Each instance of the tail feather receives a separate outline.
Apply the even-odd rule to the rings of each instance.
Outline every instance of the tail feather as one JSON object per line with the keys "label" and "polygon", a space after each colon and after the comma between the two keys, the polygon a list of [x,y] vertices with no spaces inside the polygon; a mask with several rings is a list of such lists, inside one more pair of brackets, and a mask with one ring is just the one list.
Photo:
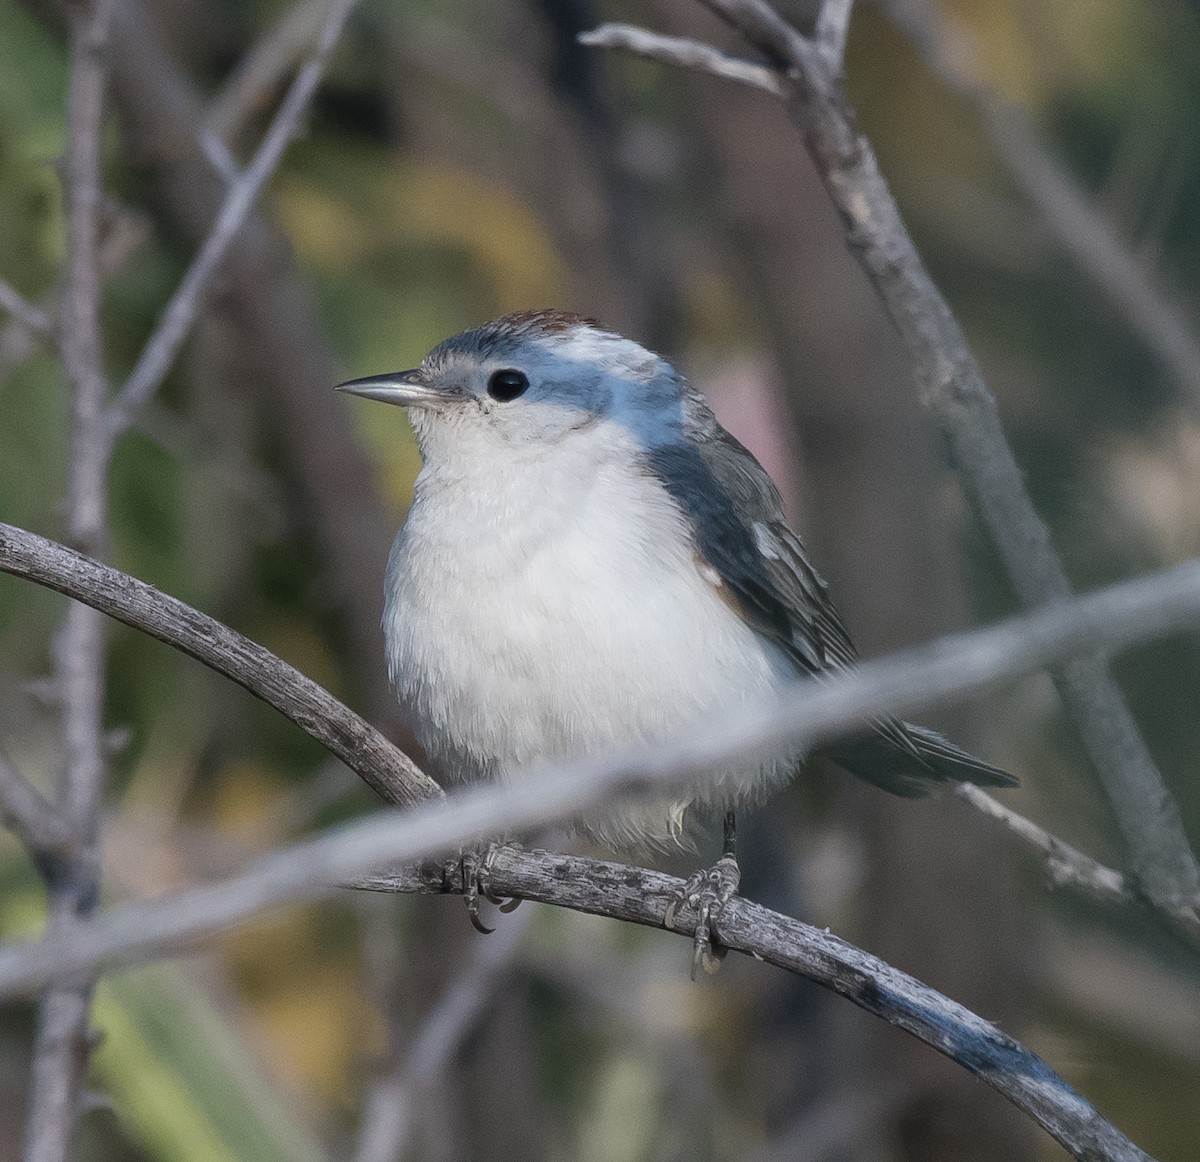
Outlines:
{"label": "tail feather", "polygon": [[902,747],[886,735],[874,732],[844,740],[828,750],[831,759],[855,775],[894,794],[906,797],[921,797],[928,794],[936,784],[966,782],[987,787],[1013,787],[1019,784],[1015,777],[971,755],[932,730],[906,723],[899,723],[912,748]]}

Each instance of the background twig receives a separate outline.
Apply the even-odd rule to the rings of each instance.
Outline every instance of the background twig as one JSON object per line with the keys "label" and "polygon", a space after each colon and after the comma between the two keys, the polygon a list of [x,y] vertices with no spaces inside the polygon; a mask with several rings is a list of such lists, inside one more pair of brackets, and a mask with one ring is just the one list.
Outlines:
{"label": "background twig", "polygon": [[882,6],[894,22],[910,36],[937,77],[953,91],[971,101],[995,149],[1051,231],[1091,286],[1124,318],[1184,394],[1193,410],[1200,408],[1200,342],[1194,325],[1168,296],[1145,263],[1109,223],[1066,168],[1043,143],[1027,110],[989,90],[972,68],[980,52],[967,31],[946,13],[936,12],[926,0],[888,0]]}
{"label": "background twig", "polygon": [[231,185],[223,206],[209,234],[171,300],[132,372],[108,410],[108,424],[115,436],[129,427],[138,408],[155,392],[174,361],[196,317],[204,293],[267,180],[273,174],[321,80],[355,0],[333,0],[314,53],[294,81],[249,166]]}
{"label": "background twig", "polygon": [[[101,180],[103,107],[107,75],[103,57],[114,0],[97,0],[72,12],[70,20],[70,78],[67,101],[67,136],[64,175],[67,228],[67,253],[59,348],[70,389],[71,410],[66,535],[80,551],[101,557],[106,550],[108,444],[102,418],[106,388],[100,316],[99,214],[102,196]],[[47,932],[57,932],[94,910],[98,896],[98,823],[107,767],[102,724],[107,624],[97,610],[71,602],[55,642],[55,681],[62,722],[62,767],[54,805],[74,835],[68,852],[45,865],[49,888]],[[92,984],[86,973],[77,979],[57,981],[41,998],[32,1067],[24,1152],[25,1162],[66,1162],[81,1089],[91,1049],[89,1018]]]}

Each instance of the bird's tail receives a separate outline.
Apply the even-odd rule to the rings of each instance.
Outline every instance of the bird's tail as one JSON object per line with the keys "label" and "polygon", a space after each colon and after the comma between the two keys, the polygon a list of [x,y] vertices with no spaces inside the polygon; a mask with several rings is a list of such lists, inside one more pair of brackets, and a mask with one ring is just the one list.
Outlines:
{"label": "bird's tail", "polygon": [[[847,739],[830,748],[826,753],[836,763],[857,776],[892,793],[907,797],[920,797],[929,793],[939,783],[967,782],[986,787],[1012,787],[1019,784],[1015,777],[966,752],[932,730],[906,723],[894,723],[900,729],[887,734],[875,732]],[[896,735],[903,735],[904,746]]]}

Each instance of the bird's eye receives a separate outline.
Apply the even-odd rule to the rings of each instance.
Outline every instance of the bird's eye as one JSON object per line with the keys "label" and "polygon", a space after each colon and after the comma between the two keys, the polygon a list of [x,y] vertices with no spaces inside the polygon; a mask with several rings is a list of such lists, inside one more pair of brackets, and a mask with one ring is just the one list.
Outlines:
{"label": "bird's eye", "polygon": [[505,369],[494,372],[488,380],[487,391],[490,396],[500,402],[507,402],[515,399],[521,395],[527,390],[529,383],[527,376],[523,373],[514,369]]}

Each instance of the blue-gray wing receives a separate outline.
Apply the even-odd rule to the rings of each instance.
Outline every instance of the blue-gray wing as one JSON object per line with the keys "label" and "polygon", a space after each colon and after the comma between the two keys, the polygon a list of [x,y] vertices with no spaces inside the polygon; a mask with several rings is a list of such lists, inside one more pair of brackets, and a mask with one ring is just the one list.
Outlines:
{"label": "blue-gray wing", "polygon": [[[703,400],[684,385],[687,439],[647,451],[653,472],[663,481],[689,522],[699,556],[717,572],[734,608],[757,632],[778,644],[795,664],[798,674],[816,675],[855,664],[858,654],[822,579],[809,560],[803,542],[785,523],[780,494],[759,462],[717,422]],[[931,782],[964,780],[987,785],[1013,785],[1012,777],[974,757],[933,732],[888,716],[872,721],[872,732],[834,746],[829,755],[854,773],[893,792],[909,796],[927,793]]]}

